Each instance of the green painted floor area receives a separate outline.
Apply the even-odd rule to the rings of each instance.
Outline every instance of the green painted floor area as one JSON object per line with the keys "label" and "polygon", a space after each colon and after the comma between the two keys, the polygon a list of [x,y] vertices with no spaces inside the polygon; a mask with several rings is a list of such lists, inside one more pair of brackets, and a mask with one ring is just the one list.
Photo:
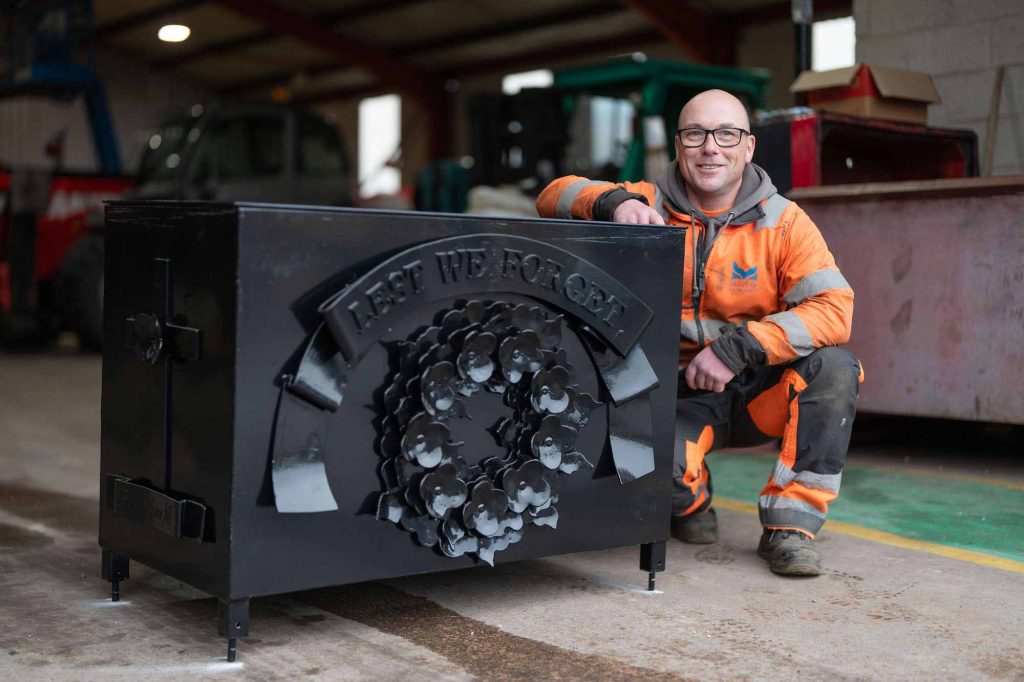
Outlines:
{"label": "green painted floor area", "polygon": [[[959,481],[951,477],[889,471],[883,468],[848,466],[844,471],[840,496],[830,507],[829,518],[918,540],[976,551],[1024,562],[1024,491],[973,481]],[[725,452],[710,454],[707,461],[711,471],[714,494],[728,499],[755,504],[771,470],[773,458],[762,454]]]}

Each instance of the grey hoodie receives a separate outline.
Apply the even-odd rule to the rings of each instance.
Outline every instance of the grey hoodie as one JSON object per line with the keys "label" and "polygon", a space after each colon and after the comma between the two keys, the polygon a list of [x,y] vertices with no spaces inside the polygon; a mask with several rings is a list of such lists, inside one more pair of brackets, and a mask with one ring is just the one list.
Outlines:
{"label": "grey hoodie", "polygon": [[[696,305],[705,286],[704,267],[712,247],[721,230],[731,224],[742,225],[759,220],[766,215],[761,202],[778,192],[767,174],[761,167],[752,163],[745,166],[740,188],[733,206],[725,214],[725,218],[708,216],[694,206],[688,196],[678,165],[673,163],[662,175],[656,183],[672,209],[702,223],[706,228],[695,248],[693,291]],[[712,350],[736,375],[749,366],[764,364],[766,357],[763,347],[742,325],[731,329],[711,343]]]}
{"label": "grey hoodie", "polygon": [[707,237],[704,241],[702,260],[706,258],[722,226],[728,224],[746,224],[763,218],[765,214],[761,202],[778,192],[767,174],[759,165],[751,163],[746,166],[742,175],[741,184],[735,203],[728,211],[724,221],[721,216],[714,218],[707,216],[693,205],[689,198],[677,163],[672,163],[665,171],[656,183],[673,210],[689,215],[707,227]]}

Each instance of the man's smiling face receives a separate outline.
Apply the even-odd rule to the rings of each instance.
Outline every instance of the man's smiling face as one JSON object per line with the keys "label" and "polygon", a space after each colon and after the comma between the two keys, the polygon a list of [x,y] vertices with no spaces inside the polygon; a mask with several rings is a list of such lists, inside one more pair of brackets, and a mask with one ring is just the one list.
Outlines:
{"label": "man's smiling face", "polygon": [[[734,202],[740,186],[744,169],[752,159],[755,143],[753,136],[744,134],[738,146],[721,148],[710,133],[702,147],[684,147],[677,134],[675,141],[677,161],[691,200],[704,210],[717,210],[727,208]],[[697,95],[681,110],[678,128],[700,128],[707,130],[730,127],[749,130],[749,121],[742,103],[732,95],[719,90],[712,90]]]}

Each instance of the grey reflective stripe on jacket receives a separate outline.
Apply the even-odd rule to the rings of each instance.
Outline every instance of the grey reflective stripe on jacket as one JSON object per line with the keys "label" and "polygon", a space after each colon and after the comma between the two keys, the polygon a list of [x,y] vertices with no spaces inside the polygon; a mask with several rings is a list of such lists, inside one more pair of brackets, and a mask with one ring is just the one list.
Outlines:
{"label": "grey reflective stripe on jacket", "polygon": [[664,220],[668,223],[670,216],[667,210],[664,206],[665,198],[661,189],[655,184],[655,200],[653,208],[659,213]]}
{"label": "grey reflective stripe on jacket", "polygon": [[821,474],[808,471],[796,472],[777,459],[771,475],[772,480],[780,487],[784,487],[795,481],[807,487],[838,493],[840,488],[842,474]]}
{"label": "grey reflective stripe on jacket", "polygon": [[572,207],[576,199],[585,187],[593,185],[609,185],[609,183],[601,181],[583,180],[578,180],[567,187],[560,196],[556,205],[556,217],[564,219],[573,219]]}
{"label": "grey reflective stripe on jacket", "polygon": [[800,357],[806,356],[815,350],[811,334],[800,317],[790,310],[774,314],[765,317],[761,322],[772,322],[781,328],[785,333],[790,344]]}
{"label": "grey reflective stripe on jacket", "polygon": [[822,269],[805,276],[785,294],[784,299],[789,305],[796,305],[808,298],[833,289],[852,288],[840,271],[832,269]]}
{"label": "grey reflective stripe on jacket", "polygon": [[755,226],[755,231],[761,229],[777,227],[783,213],[791,202],[780,194],[774,194],[765,201],[763,208],[765,214],[763,218],[759,218]]}
{"label": "grey reflective stripe on jacket", "polygon": [[[701,327],[705,341],[709,342],[720,337],[722,333],[719,328],[730,323],[720,320],[705,318],[701,318]],[[697,326],[695,320],[680,320],[680,333],[683,337],[696,343],[699,341],[698,337]]]}

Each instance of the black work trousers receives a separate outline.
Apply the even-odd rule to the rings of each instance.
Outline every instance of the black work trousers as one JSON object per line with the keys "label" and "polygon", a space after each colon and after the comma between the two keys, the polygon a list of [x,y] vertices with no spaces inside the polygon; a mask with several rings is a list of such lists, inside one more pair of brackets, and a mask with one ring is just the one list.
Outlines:
{"label": "black work trousers", "polygon": [[860,362],[849,352],[839,347],[823,347],[789,364],[751,367],[733,379],[722,393],[690,390],[680,376],[673,486],[673,515],[685,515],[703,512],[710,508],[712,496],[711,475],[704,456],[711,450],[726,447],[749,447],[781,439],[781,450],[758,501],[760,520],[765,528],[799,530],[813,537],[825,521],[829,503],[837,497],[855,414],[859,385],[863,378]]}

